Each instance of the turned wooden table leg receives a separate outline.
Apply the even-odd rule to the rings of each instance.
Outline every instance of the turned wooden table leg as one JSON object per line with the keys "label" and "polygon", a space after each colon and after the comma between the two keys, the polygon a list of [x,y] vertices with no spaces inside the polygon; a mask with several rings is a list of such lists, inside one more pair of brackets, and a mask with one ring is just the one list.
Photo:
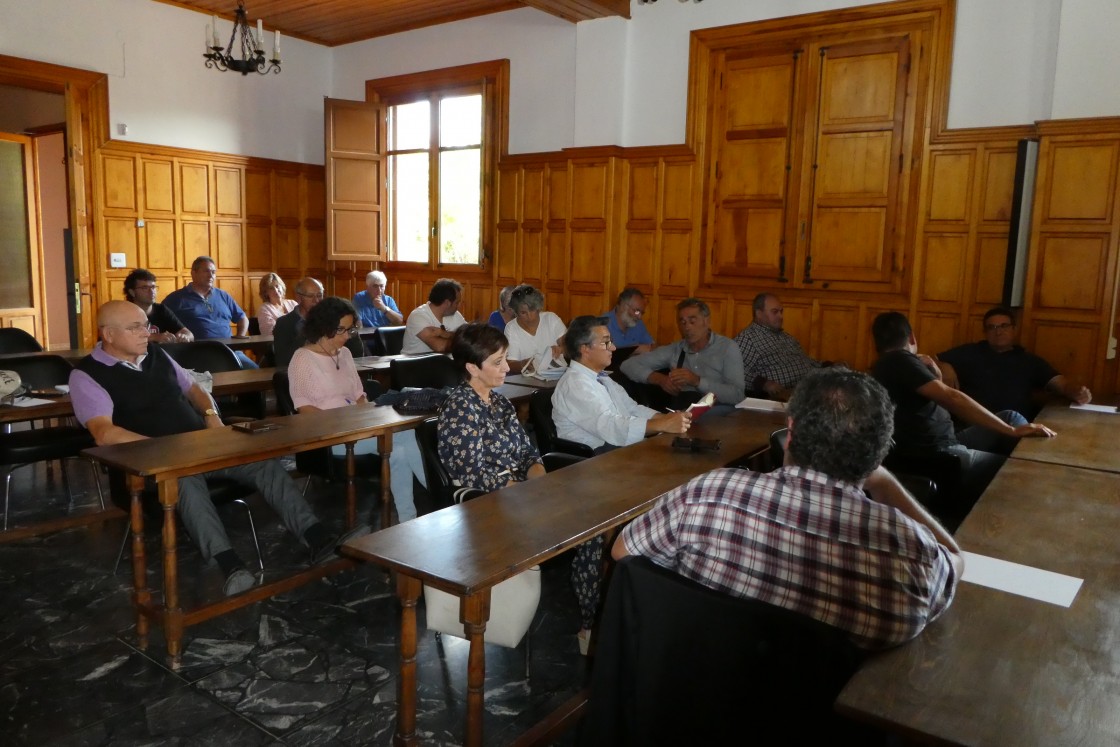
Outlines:
{"label": "turned wooden table leg", "polygon": [[392,521],[392,497],[390,481],[390,455],[392,451],[392,433],[388,432],[378,436],[378,449],[381,461],[381,486],[382,516],[381,525],[382,529],[389,527]]}
{"label": "turned wooden table leg", "polygon": [[483,720],[485,667],[484,633],[490,612],[491,590],[487,588],[479,592],[460,599],[460,617],[470,644],[468,659],[467,712],[465,743],[468,747],[481,747],[483,740]]}
{"label": "turned wooden table leg", "polygon": [[399,747],[413,747],[419,743],[416,733],[417,681],[417,631],[416,608],[421,590],[421,583],[418,579],[397,573],[397,594],[402,606],[400,640],[400,675],[398,679],[397,718],[397,727],[393,743]]}
{"label": "turned wooden table leg", "polygon": [[164,597],[164,625],[168,652],[169,666],[176,671],[181,663],[181,647],[184,627],[183,612],[179,603],[177,565],[177,535],[176,510],[178,499],[178,480],[173,478],[159,482],[159,494],[164,513],[164,519],[162,531],[163,551]]}
{"label": "turned wooden table leg", "polygon": [[147,585],[146,558],[143,534],[144,528],[144,520],[142,502],[142,493],[144,486],[144,478],[136,476],[129,476],[128,481],[131,499],[130,508],[130,526],[132,537],[131,549],[133,572],[134,595],[133,599],[136,612],[137,645],[141,650],[145,650],[148,642],[149,622],[145,609],[149,607],[151,600],[151,592]]}
{"label": "turned wooden table leg", "polygon": [[357,522],[356,505],[357,498],[356,493],[356,461],[354,452],[355,442],[346,442],[345,446],[346,482],[346,503],[347,507],[346,526],[349,529],[355,528]]}

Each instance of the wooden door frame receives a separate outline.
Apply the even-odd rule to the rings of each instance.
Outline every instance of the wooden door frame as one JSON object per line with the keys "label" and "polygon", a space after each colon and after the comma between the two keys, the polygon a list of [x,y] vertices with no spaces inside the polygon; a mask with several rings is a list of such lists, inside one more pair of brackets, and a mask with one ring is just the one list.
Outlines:
{"label": "wooden door frame", "polygon": [[70,194],[70,223],[72,230],[75,273],[79,283],[80,305],[78,315],[79,347],[90,347],[96,339],[95,316],[92,312],[95,295],[93,271],[99,261],[93,236],[92,173],[95,152],[109,140],[108,93],[108,80],[105,74],[8,56],[0,54],[0,84],[60,94],[65,97],[66,115],[67,168]]}

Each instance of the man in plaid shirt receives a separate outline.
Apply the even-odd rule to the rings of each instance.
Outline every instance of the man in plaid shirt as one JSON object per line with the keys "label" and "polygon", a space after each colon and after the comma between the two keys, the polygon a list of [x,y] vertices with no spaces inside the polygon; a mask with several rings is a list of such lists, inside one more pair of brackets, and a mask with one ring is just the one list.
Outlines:
{"label": "man in plaid shirt", "polygon": [[784,310],[779,299],[772,294],[760,293],[755,298],[752,305],[754,318],[751,324],[733,338],[739,349],[743,359],[746,386],[748,390],[762,391],[772,398],[784,401],[789,399],[792,389],[807,373],[821,365],[806,354],[797,339],[783,330],[783,318]]}
{"label": "man in plaid shirt", "polygon": [[798,385],[789,404],[789,433],[784,467],[766,474],[737,469],[717,469],[661,496],[651,510],[626,527],[613,547],[612,556],[642,555],[712,589],[773,604],[806,615],[847,632],[856,644],[869,650],[893,646],[913,638],[949,606],[964,567],[955,541],[880,464],[890,446],[893,429],[893,406],[883,387],[868,375],[832,367],[809,375]]}

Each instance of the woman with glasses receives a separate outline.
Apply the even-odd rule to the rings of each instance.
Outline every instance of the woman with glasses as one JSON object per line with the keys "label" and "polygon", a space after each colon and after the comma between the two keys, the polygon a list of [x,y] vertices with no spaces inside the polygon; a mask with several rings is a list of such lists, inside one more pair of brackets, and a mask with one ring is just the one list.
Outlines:
{"label": "woman with glasses", "polygon": [[280,277],[274,271],[262,277],[259,286],[259,293],[262,303],[256,312],[261,335],[271,335],[278,319],[296,308],[297,302],[293,299],[285,298],[286,292],[286,285]]}
{"label": "woman with glasses", "polygon": [[505,327],[504,332],[509,341],[508,357],[509,369],[518,374],[531,360],[536,370],[541,371],[553,368],[561,368],[566,365],[563,355],[563,336],[566,331],[566,326],[556,313],[544,311],[544,295],[531,285],[520,285],[513,291],[509,304],[514,316]]}
{"label": "woman with glasses", "polygon": [[[357,312],[348,300],[329,296],[309,310],[303,329],[306,344],[295,352],[288,367],[289,389],[297,413],[310,412],[366,403],[367,398],[353,358],[346,346],[348,339],[358,331]],[[414,432],[410,430],[396,433],[390,459],[391,488],[400,522],[417,517],[413,494],[413,475],[426,487],[422,461]],[[353,452],[357,454],[377,454],[377,440],[372,438],[358,442]],[[345,455],[345,445],[331,447],[335,455]]]}

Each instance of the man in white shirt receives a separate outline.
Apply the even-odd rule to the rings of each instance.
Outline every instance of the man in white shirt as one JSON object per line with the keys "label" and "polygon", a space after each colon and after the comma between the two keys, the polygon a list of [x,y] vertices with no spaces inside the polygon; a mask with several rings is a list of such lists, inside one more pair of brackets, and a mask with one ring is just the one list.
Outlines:
{"label": "man in white shirt", "polygon": [[428,302],[418,307],[408,316],[403,342],[402,353],[406,355],[418,355],[436,352],[443,353],[448,352],[453,332],[467,321],[458,310],[462,299],[462,285],[455,280],[443,278],[434,283],[428,297]]}
{"label": "man in white shirt", "polygon": [[614,448],[639,442],[646,436],[658,433],[685,433],[690,426],[691,416],[687,411],[661,413],[636,403],[625,390],[604,372],[611,362],[614,345],[608,328],[598,316],[580,316],[573,320],[563,339],[571,363],[553,393],[553,417],[558,437],[585,444],[600,453]]}

